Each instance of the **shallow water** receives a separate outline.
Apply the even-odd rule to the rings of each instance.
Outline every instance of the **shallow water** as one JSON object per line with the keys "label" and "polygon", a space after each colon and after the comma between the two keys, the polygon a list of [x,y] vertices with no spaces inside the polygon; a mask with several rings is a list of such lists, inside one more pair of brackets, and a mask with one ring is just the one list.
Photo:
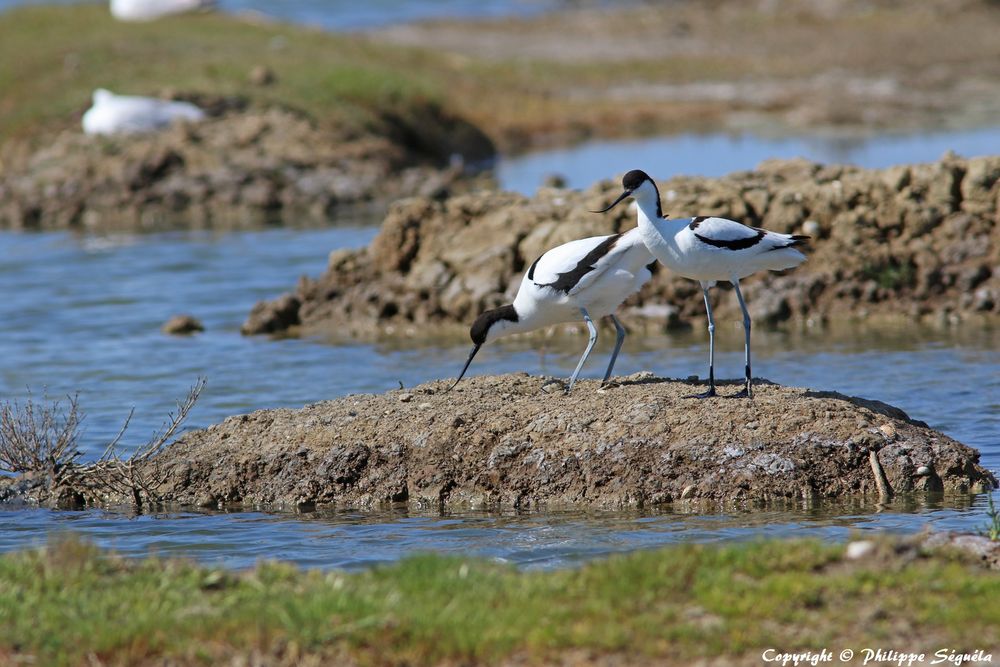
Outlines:
{"label": "shallow water", "polygon": [[155,515],[139,515],[101,510],[79,512],[0,510],[0,552],[45,543],[51,536],[70,532],[128,556],[181,556],[241,569],[264,559],[281,559],[306,567],[354,569],[392,561],[414,553],[430,551],[495,559],[534,569],[572,566],[597,557],[689,541],[711,542],[807,536],[838,541],[870,531],[913,532],[926,525],[942,531],[982,528],[984,500],[966,497],[897,499],[890,505],[862,504],[741,511],[707,514],[683,509],[639,512],[555,511],[520,513],[414,513],[401,509],[377,512],[323,511],[299,515],[244,512],[230,514],[185,512]]}
{"label": "shallow water", "polygon": [[804,158],[822,163],[851,164],[867,168],[883,168],[899,164],[936,161],[949,150],[966,157],[1000,154],[1000,127],[979,129],[869,136],[791,136],[771,137],[745,133],[684,134],[654,138],[588,142],[575,147],[537,152],[499,160],[496,174],[502,188],[531,195],[551,175],[562,175],[570,188],[583,189],[602,179],[617,177],[632,169],[642,169],[658,180],[681,174],[717,177],[735,171],[752,169],[763,160],[774,158]]}
{"label": "shallow water", "polygon": [[[346,225],[320,230],[273,229],[230,233],[184,232],[150,235],[78,236],[62,233],[0,234],[0,397],[24,400],[27,388],[56,397],[78,392],[86,415],[85,458],[95,457],[133,405],[137,409],[126,445],[145,440],[197,376],[207,376],[209,385],[190,417],[190,427],[210,424],[236,413],[264,407],[297,406],[354,392],[374,392],[457,374],[467,352],[467,342],[455,339],[439,346],[331,345],[319,340],[244,338],[237,329],[254,301],[289,288],[300,274],[318,274],[323,268],[327,249],[363,246],[376,232],[371,226]],[[181,554],[241,568],[267,556],[320,567],[356,567],[426,550],[479,554],[533,567],[562,566],[595,556],[680,541],[811,535],[842,540],[853,530],[918,531],[928,524],[940,528],[978,529],[984,524],[984,497],[899,501],[884,509],[872,504],[794,507],[722,514],[690,514],[683,511],[593,512],[410,514],[405,511],[292,514],[178,512],[143,516],[104,510],[73,512],[0,508],[0,551],[44,543],[50,534],[70,530],[129,554]],[[986,466],[1000,471],[1000,330],[899,328],[868,331],[755,332],[756,371],[775,382],[837,390],[887,401],[981,451]],[[616,370],[622,375],[644,369],[676,378],[706,372],[704,332],[694,331],[677,337],[630,337]],[[524,371],[568,376],[583,346],[581,339],[568,334],[545,341],[514,340],[481,352],[472,373]],[[743,366],[739,323],[719,323],[718,373],[723,377],[738,377]],[[208,331],[188,339],[160,334],[162,322],[176,312],[191,312],[204,322]],[[604,335],[586,372],[589,378],[601,375],[612,337]]]}

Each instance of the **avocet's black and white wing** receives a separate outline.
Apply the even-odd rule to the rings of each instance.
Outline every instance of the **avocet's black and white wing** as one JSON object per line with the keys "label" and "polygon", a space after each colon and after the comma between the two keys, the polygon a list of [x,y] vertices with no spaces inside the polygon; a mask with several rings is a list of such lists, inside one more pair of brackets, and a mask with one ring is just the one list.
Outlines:
{"label": "avocet's black and white wing", "polygon": [[687,231],[696,242],[707,250],[713,248],[749,254],[789,248],[805,241],[808,237],[788,235],[747,226],[732,220],[716,217],[700,216],[691,219],[687,226]]}
{"label": "avocet's black and white wing", "polygon": [[570,242],[547,251],[530,266],[525,278],[537,287],[546,287],[569,296],[573,296],[593,285],[611,268],[621,266],[635,272],[655,260],[644,246],[637,228],[624,233],[586,238]]}

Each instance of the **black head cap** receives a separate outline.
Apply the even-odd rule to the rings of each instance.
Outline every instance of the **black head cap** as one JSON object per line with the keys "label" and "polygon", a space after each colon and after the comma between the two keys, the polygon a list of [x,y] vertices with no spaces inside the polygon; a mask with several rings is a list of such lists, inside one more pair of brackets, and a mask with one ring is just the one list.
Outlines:
{"label": "black head cap", "polygon": [[508,304],[495,309],[488,310],[481,314],[474,322],[470,330],[470,335],[472,340],[475,345],[479,346],[485,343],[488,332],[494,323],[501,320],[507,320],[516,323],[519,319],[518,315],[512,304]]}
{"label": "black head cap", "polygon": [[632,170],[625,174],[622,181],[623,189],[629,192],[633,191],[641,186],[646,180],[653,181],[643,170]]}

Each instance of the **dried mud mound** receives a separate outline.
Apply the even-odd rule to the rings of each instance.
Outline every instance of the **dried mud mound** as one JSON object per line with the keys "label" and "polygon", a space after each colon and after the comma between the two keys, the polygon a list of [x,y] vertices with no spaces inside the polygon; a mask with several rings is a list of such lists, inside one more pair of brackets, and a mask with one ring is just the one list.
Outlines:
{"label": "dried mud mound", "polygon": [[356,395],[295,410],[267,410],[231,418],[205,430],[189,433],[166,450],[157,465],[162,481],[159,490],[165,500],[217,507],[235,503],[312,505],[328,503],[359,506],[405,501],[416,504],[509,507],[562,503],[608,507],[664,503],[684,498],[743,500],[826,497],[880,493],[876,475],[884,476],[884,493],[918,490],[963,492],[993,487],[996,479],[978,464],[978,453],[883,403],[760,382],[754,401],[720,398],[701,401],[683,398],[697,387],[689,383],[655,378],[647,373],[624,378],[621,385],[600,392],[596,381],[583,381],[570,396],[527,374],[471,378],[448,394],[444,380],[382,395]]}
{"label": "dried mud mound", "polygon": [[[78,130],[64,131],[40,148],[22,144],[5,145],[0,166],[0,227],[28,228],[134,229],[176,225],[234,227],[293,219],[323,221],[338,208],[417,195],[438,196],[462,182],[462,169],[446,167],[453,153],[478,160],[493,153],[492,143],[476,128],[433,107],[413,111],[411,120],[386,119],[382,130],[366,135],[350,134],[289,109],[246,109],[234,100],[215,100],[216,110],[207,101],[197,100],[214,115],[198,124],[178,124],[160,132],[131,136],[97,137],[83,135]],[[406,123],[419,123],[419,130]]]}
{"label": "dried mud mound", "polygon": [[[940,162],[874,170],[790,161],[765,162],[756,171],[738,172],[720,179],[678,177],[659,184],[665,213],[673,216],[720,215],[779,232],[806,233],[814,238],[807,263],[786,274],[758,274],[747,281],[745,291],[755,323],[857,316],[895,315],[940,319],[1000,312],[1000,156],[964,160],[949,156]],[[301,281],[293,293],[255,307],[244,327],[244,333],[269,333],[294,327],[329,328],[361,337],[415,332],[432,324],[470,323],[480,311],[510,300],[525,268],[546,249],[576,238],[620,231],[635,226],[635,213],[624,205],[604,216],[587,211],[602,208],[620,193],[620,183],[604,181],[582,193],[546,188],[530,199],[511,193],[466,194],[442,200],[415,198],[394,205],[368,249],[332,252],[325,275]],[[644,317],[674,326],[705,314],[698,283],[662,271],[625,307],[633,325]],[[739,309],[731,294],[713,290],[719,317],[736,317]]]}

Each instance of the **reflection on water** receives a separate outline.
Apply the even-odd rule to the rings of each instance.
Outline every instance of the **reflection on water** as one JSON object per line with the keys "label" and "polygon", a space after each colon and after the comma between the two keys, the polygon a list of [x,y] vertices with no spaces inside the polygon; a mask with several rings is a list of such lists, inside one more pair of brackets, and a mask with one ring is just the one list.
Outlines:
{"label": "reflection on water", "polygon": [[827,503],[815,506],[710,509],[693,504],[660,510],[607,512],[553,509],[542,512],[499,513],[477,512],[419,513],[402,508],[377,512],[321,511],[306,514],[202,513],[187,511],[157,515],[133,515],[102,510],[75,512],[0,510],[0,551],[44,544],[50,536],[70,531],[128,556],[183,556],[229,567],[244,568],[264,559],[283,559],[306,567],[355,568],[393,561],[409,554],[425,551],[490,558],[510,562],[526,568],[549,568],[573,565],[596,557],[683,542],[712,542],[787,537],[813,537],[838,541],[866,531],[913,532],[928,526],[941,531],[982,527],[985,497],[918,497],[900,498],[885,506],[871,502]]}
{"label": "reflection on water", "polygon": [[666,179],[678,175],[721,176],[734,171],[752,169],[763,160],[774,158],[803,158],[824,163],[857,165],[868,168],[882,168],[898,164],[935,161],[949,150],[965,157],[1000,154],[1000,127],[987,129],[862,137],[763,137],[750,134],[690,134],[644,139],[588,142],[577,147],[502,159],[498,166],[498,177],[501,187],[525,194],[532,194],[548,175],[559,174],[566,178],[568,187],[582,189],[601,179],[617,177],[631,169],[641,168],[657,179]]}

